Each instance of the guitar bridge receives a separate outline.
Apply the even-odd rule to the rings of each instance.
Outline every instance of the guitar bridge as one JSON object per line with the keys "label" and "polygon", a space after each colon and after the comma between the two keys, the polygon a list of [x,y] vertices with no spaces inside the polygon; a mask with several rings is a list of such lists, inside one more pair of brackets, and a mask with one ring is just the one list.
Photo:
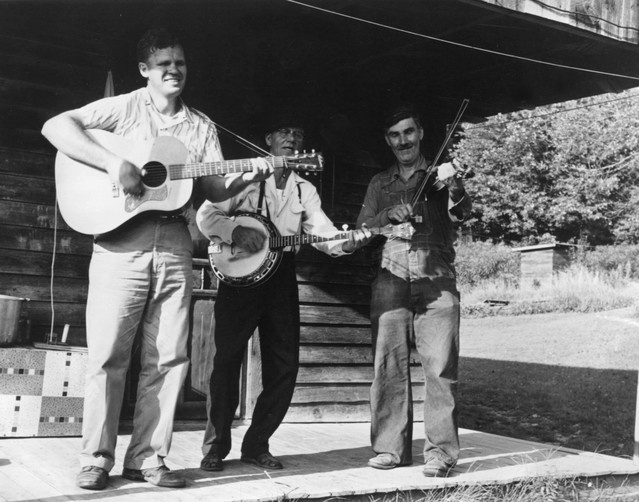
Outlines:
{"label": "guitar bridge", "polygon": [[116,198],[120,196],[120,191],[118,186],[117,183],[111,183],[111,193],[113,198]]}

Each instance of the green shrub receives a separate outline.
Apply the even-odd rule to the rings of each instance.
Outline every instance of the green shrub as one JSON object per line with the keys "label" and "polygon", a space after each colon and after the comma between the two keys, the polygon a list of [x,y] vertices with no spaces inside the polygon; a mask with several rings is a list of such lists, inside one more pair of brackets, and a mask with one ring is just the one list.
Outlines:
{"label": "green shrub", "polygon": [[506,245],[476,242],[459,246],[457,264],[459,289],[461,293],[462,315],[466,317],[479,317],[499,315],[515,315],[557,312],[594,312],[628,307],[634,305],[639,291],[639,246],[602,246],[595,248],[581,247],[575,252],[570,267],[555,274],[551,284],[522,286],[519,281],[520,269],[520,255]]}
{"label": "green shrub", "polygon": [[639,245],[634,245],[622,244],[611,246],[599,246],[592,248],[586,248],[576,254],[575,259],[578,263],[593,271],[605,272],[613,274],[620,278],[631,279],[639,279]]}
{"label": "green shrub", "polygon": [[464,288],[476,286],[484,282],[497,279],[515,287],[519,281],[520,259],[519,253],[513,252],[511,248],[503,244],[495,244],[484,242],[472,242],[458,246],[457,250],[456,267],[459,287]]}

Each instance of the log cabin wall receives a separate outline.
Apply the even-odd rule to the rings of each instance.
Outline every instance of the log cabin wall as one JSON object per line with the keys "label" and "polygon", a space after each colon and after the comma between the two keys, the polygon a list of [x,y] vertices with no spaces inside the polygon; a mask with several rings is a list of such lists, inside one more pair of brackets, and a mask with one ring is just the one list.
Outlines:
{"label": "log cabin wall", "polygon": [[85,345],[84,315],[87,287],[87,271],[92,242],[91,238],[72,231],[64,222],[56,210],[54,179],[54,149],[40,134],[41,126],[47,118],[63,110],[78,106],[102,96],[105,85],[107,53],[104,43],[77,26],[70,25],[63,30],[53,30],[43,18],[21,15],[3,7],[2,32],[0,39],[0,53],[4,62],[0,83],[1,94],[0,102],[0,247],[2,254],[0,265],[0,294],[30,298],[26,306],[30,320],[30,340],[44,342],[54,322],[53,331],[61,335],[64,324],[71,325],[68,341],[72,344]]}

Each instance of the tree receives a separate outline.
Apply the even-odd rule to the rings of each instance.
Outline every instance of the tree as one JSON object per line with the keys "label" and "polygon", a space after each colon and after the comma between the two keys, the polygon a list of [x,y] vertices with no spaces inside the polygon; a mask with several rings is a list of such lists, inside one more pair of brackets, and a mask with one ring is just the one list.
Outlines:
{"label": "tree", "polygon": [[465,124],[461,138],[453,148],[453,156],[473,168],[477,176],[466,184],[475,208],[470,224],[474,235],[481,239],[494,239],[502,241],[537,242],[549,234],[564,242],[589,241],[592,245],[616,242],[639,242],[639,190],[636,186],[639,169],[639,94],[634,90],[615,95],[600,96],[492,117],[480,125]]}

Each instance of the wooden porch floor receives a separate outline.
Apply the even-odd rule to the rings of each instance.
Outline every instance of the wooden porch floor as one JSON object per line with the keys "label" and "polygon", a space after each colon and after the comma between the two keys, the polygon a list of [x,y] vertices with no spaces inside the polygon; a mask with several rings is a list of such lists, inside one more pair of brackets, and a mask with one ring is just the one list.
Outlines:
{"label": "wooden porch floor", "polygon": [[213,473],[198,470],[203,429],[175,431],[172,449],[166,464],[173,469],[184,469],[189,485],[182,489],[157,488],[145,483],[132,482],[120,477],[122,457],[131,436],[124,434],[119,436],[116,466],[111,475],[109,488],[100,492],[85,491],[74,486],[80,438],[0,438],[0,500],[5,501],[148,501],[269,501],[293,499],[323,499],[356,495],[392,493],[398,490],[424,491],[435,488],[475,484],[500,484],[538,476],[565,477],[565,478],[639,474],[639,465],[628,459],[562,448],[467,430],[460,430],[462,449],[460,462],[447,479],[425,478],[421,473],[421,450],[423,435],[421,424],[415,423],[414,456],[415,462],[412,466],[386,471],[375,470],[365,465],[372,454],[369,441],[369,423],[350,424],[283,424],[271,440],[271,451],[285,463],[284,471],[266,471],[239,462],[239,448],[246,426],[239,426],[233,430],[234,448],[225,463],[225,471]]}

